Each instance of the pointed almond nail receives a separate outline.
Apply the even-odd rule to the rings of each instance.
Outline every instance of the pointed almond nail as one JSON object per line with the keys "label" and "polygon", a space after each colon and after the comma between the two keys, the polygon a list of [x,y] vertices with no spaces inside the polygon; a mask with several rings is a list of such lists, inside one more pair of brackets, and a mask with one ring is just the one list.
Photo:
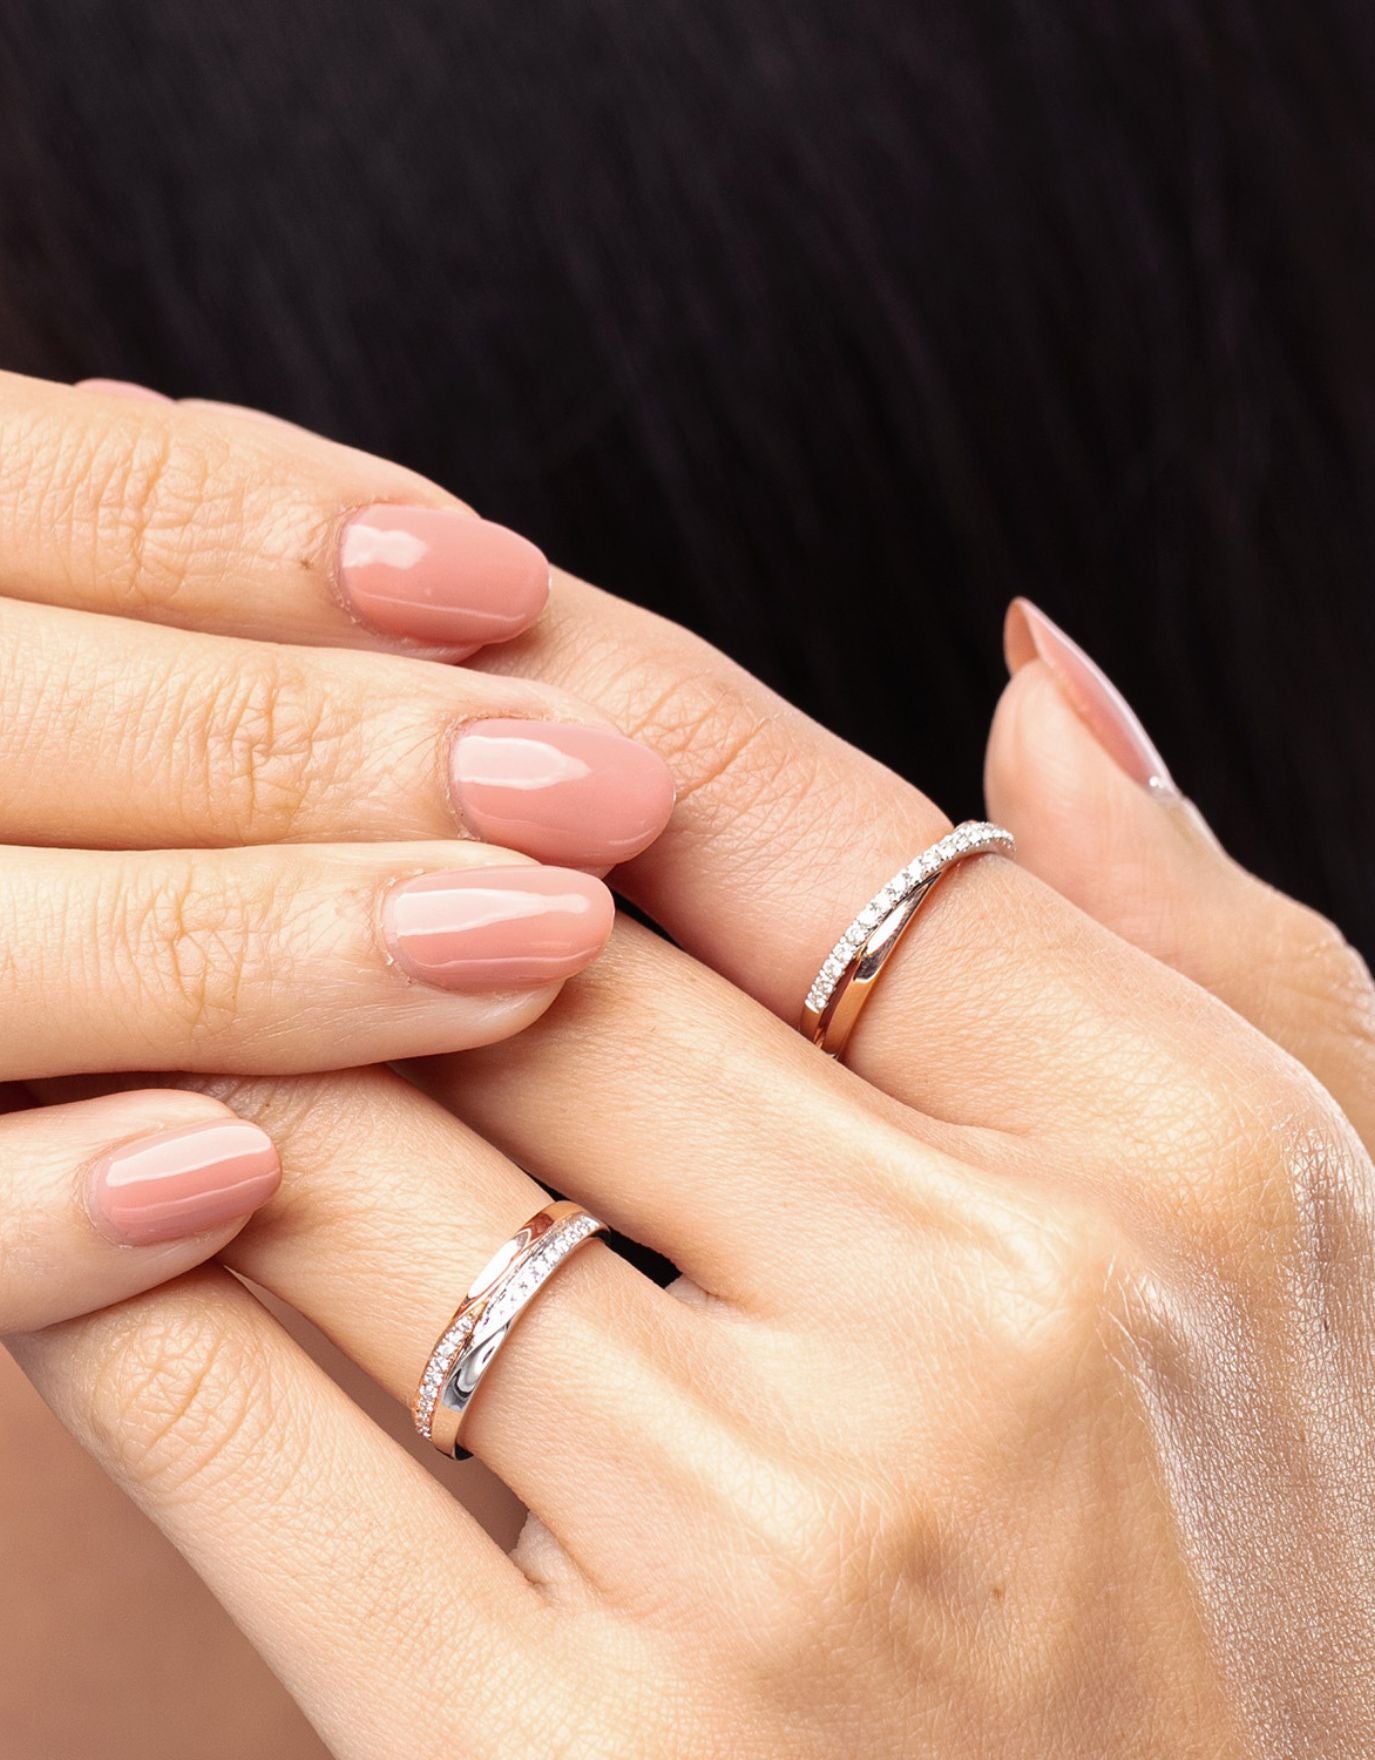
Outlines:
{"label": "pointed almond nail", "polygon": [[1128,776],[1153,793],[1173,798],[1178,794],[1165,762],[1134,711],[1103,671],[1063,630],[1029,600],[1019,598],[1010,605],[1003,634],[1008,671],[1014,673],[1034,658],[1044,662],[1064,696],[1106,752]]}

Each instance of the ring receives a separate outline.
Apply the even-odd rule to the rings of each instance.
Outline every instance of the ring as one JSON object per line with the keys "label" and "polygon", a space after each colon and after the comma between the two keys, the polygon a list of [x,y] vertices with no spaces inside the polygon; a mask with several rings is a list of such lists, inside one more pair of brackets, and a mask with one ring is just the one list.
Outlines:
{"label": "ring", "polygon": [[799,1030],[827,1054],[839,1058],[873,985],[930,891],[950,868],[972,856],[993,852],[1015,856],[1015,841],[1008,830],[987,822],[964,822],[906,866],[860,911],[826,959],[805,1000]]}
{"label": "ring", "polygon": [[411,1408],[417,1431],[445,1455],[456,1460],[469,1459],[469,1452],[460,1446],[459,1434],[468,1406],[513,1326],[542,1286],[579,1246],[606,1227],[575,1203],[556,1200],[541,1210],[495,1254],[470,1288],[430,1354]]}

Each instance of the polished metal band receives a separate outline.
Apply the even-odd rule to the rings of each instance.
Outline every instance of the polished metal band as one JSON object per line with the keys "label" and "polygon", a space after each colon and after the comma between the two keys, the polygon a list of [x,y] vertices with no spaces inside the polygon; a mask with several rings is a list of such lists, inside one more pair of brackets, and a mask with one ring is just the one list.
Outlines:
{"label": "polished metal band", "polygon": [[412,1407],[416,1429],[446,1455],[461,1461],[469,1452],[460,1445],[459,1435],[468,1406],[513,1326],[540,1288],[579,1246],[606,1227],[574,1202],[556,1201],[546,1206],[498,1251],[477,1278],[434,1347],[423,1372]]}
{"label": "polished metal band", "polygon": [[799,1030],[830,1055],[839,1058],[875,982],[930,891],[950,868],[971,856],[989,853],[1015,854],[1015,840],[1007,830],[987,822],[964,822],[902,869],[857,915],[826,959],[808,994],[802,1013]]}

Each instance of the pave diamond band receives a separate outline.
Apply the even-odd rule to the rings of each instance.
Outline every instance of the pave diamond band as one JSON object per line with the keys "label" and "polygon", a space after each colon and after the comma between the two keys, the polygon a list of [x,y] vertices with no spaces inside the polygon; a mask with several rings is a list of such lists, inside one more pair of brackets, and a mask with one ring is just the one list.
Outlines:
{"label": "pave diamond band", "polygon": [[469,1456],[458,1440],[465,1411],[506,1337],[537,1292],[576,1249],[606,1226],[573,1202],[556,1201],[546,1206],[500,1249],[477,1278],[434,1347],[419,1382],[412,1409],[416,1430],[446,1455],[461,1461]]}
{"label": "pave diamond band", "polygon": [[799,1030],[829,1054],[839,1057],[873,984],[932,887],[952,866],[972,856],[990,853],[1015,854],[1015,840],[1007,830],[988,822],[966,821],[918,856],[889,881],[859,912],[825,960],[805,1000]]}

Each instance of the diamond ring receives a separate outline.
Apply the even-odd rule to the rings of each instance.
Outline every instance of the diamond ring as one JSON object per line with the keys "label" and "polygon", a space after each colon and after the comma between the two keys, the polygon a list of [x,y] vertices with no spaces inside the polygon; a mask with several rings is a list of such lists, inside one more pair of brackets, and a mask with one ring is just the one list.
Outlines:
{"label": "diamond ring", "polygon": [[557,1200],[540,1211],[494,1255],[469,1290],[429,1356],[411,1408],[417,1431],[448,1457],[462,1461],[470,1454],[458,1441],[465,1412],[508,1334],[537,1292],[577,1248],[606,1226],[575,1203]]}
{"label": "diamond ring", "polygon": [[807,996],[799,1025],[804,1035],[830,1055],[839,1058],[872,987],[932,887],[951,867],[971,856],[989,853],[1015,854],[1015,842],[1009,831],[988,822],[968,821],[960,825],[913,860],[864,906],[828,955]]}

